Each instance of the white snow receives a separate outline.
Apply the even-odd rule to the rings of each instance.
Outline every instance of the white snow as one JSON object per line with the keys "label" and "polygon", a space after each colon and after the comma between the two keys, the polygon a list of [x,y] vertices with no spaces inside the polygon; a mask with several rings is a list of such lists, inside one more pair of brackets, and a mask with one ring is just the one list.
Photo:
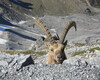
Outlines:
{"label": "white snow", "polygon": [[23,24],[27,22],[28,21],[21,21],[17,24]]}
{"label": "white snow", "polygon": [[9,42],[7,40],[3,39],[0,38],[0,44],[6,44],[6,42]]}
{"label": "white snow", "polygon": [[98,19],[92,18],[92,20],[96,21],[100,21]]}
{"label": "white snow", "polygon": [[45,35],[33,33],[35,35],[40,36],[44,36],[42,37],[47,38],[47,36]]}
{"label": "white snow", "polygon": [[0,24],[0,28],[7,29],[14,28],[16,27],[5,25]]}
{"label": "white snow", "polygon": [[32,17],[32,19],[37,19],[34,17]]}
{"label": "white snow", "polygon": [[54,29],[49,29],[52,31],[56,33],[56,30]]}
{"label": "white snow", "polygon": [[30,15],[24,14],[26,16],[32,19],[36,19],[36,18]]}

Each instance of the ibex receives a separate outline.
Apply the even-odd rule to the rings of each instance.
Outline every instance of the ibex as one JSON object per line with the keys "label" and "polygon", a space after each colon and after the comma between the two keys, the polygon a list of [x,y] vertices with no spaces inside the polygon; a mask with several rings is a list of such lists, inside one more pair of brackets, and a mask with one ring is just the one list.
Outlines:
{"label": "ibex", "polygon": [[66,58],[64,50],[67,44],[67,40],[65,41],[64,41],[67,34],[70,28],[73,26],[75,27],[75,30],[77,30],[75,21],[69,21],[69,22],[64,29],[63,33],[62,34],[60,38],[58,35],[58,40],[54,40],[54,38],[53,38],[45,24],[43,24],[43,22],[38,19],[35,19],[34,23],[38,25],[42,28],[46,35],[49,39],[50,40],[50,44],[48,53],[48,57],[46,63],[47,64],[61,64]]}

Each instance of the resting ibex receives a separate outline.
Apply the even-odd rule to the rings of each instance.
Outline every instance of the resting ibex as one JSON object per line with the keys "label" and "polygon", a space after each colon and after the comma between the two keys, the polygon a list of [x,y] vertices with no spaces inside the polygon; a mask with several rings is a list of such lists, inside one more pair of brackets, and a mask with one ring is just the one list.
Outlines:
{"label": "resting ibex", "polygon": [[59,40],[55,41],[57,40],[54,40],[54,39],[50,33],[47,27],[45,27],[47,26],[43,24],[43,22],[38,19],[35,19],[34,23],[38,25],[42,28],[46,35],[49,39],[51,44],[50,43],[49,49],[48,56],[46,64],[61,64],[66,58],[65,54],[64,49],[67,44],[67,40],[64,42],[66,36],[70,28],[73,26],[75,27],[75,30],[77,30],[75,21],[70,21],[65,28],[61,36],[60,38],[59,36]]}

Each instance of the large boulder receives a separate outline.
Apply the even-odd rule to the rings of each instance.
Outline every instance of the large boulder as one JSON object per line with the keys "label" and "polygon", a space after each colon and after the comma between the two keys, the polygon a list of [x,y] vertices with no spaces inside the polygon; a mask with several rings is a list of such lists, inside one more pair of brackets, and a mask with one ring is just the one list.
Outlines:
{"label": "large boulder", "polygon": [[[3,69],[3,67],[7,68],[3,71],[5,72],[10,72],[8,71],[13,72],[14,69],[15,71],[20,69],[24,67],[29,65],[34,64],[34,62],[31,56],[32,55],[28,55],[20,54],[21,53],[13,55],[12,55],[4,53],[0,53],[0,65]],[[1,69],[1,68],[0,67],[0,69]],[[12,71],[12,69],[13,69],[13,70]]]}

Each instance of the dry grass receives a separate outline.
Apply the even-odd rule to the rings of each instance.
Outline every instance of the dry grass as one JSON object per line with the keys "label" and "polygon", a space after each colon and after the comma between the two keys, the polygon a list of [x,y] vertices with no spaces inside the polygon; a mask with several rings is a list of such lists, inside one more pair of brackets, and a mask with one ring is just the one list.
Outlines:
{"label": "dry grass", "polygon": [[75,43],[74,42],[75,46],[82,47],[80,46],[85,46],[87,44],[83,43]]}
{"label": "dry grass", "polygon": [[19,53],[26,54],[34,54],[41,55],[45,55],[47,53],[42,51],[38,52],[37,52],[33,50],[0,50],[2,52],[4,52],[12,55],[15,54]]}
{"label": "dry grass", "polygon": [[72,56],[81,55],[79,54],[83,54],[87,51],[83,50],[85,51],[81,51],[73,53]]}
{"label": "dry grass", "polygon": [[100,50],[100,48],[98,47],[93,48],[89,49],[90,52],[94,52],[96,50]]}
{"label": "dry grass", "polygon": [[86,53],[87,51],[91,52],[95,52],[95,50],[99,50],[100,52],[100,48],[98,47],[94,47],[96,48],[92,48],[85,51],[86,50],[76,52],[71,54],[73,55],[71,56],[74,56]]}

